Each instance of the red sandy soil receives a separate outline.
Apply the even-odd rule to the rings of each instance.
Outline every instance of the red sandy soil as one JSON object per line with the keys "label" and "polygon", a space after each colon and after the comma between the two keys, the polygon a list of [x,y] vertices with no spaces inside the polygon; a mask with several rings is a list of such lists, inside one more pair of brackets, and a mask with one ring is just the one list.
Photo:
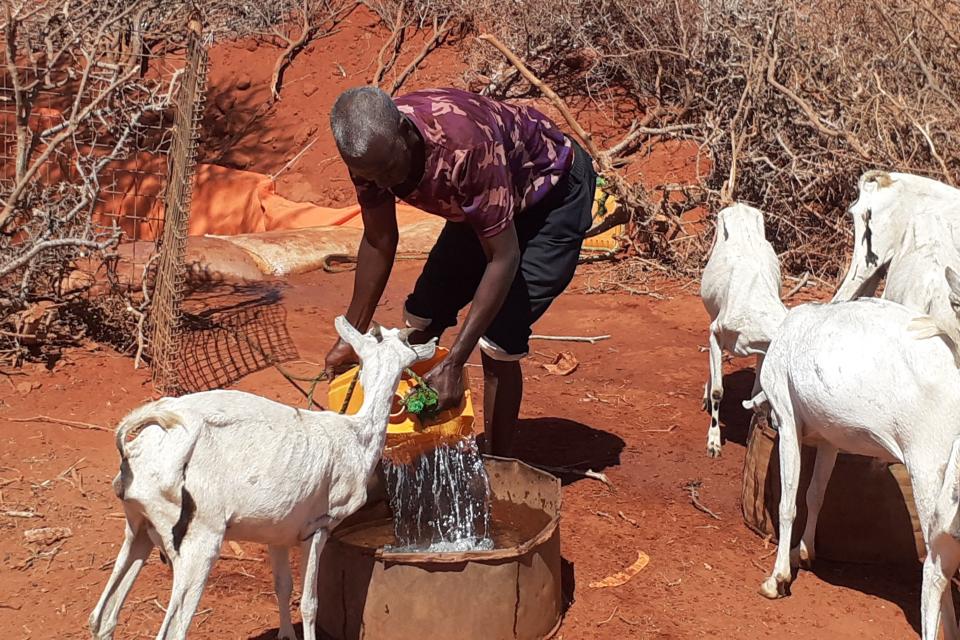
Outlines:
{"label": "red sandy soil", "polygon": [[[519,456],[542,464],[588,466],[607,473],[616,490],[584,478],[565,485],[561,530],[566,586],[575,595],[557,638],[746,638],[780,636],[811,638],[909,638],[918,619],[920,571],[819,562],[814,573],[801,571],[789,598],[770,603],[755,592],[772,565],[771,548],[741,523],[739,500],[747,416],[739,406],[753,384],[749,361],[728,364],[722,416],[727,439],[722,459],[710,460],[704,451],[708,416],[699,410],[708,359],[697,347],[706,343],[707,318],[697,297],[670,283],[649,284],[668,298],[660,301],[646,296],[565,294],[536,327],[538,333],[614,336],[596,345],[534,342],[536,353],[525,366],[526,388]],[[0,385],[0,500],[0,626],[8,638],[86,638],[85,620],[103,587],[122,538],[121,508],[109,484],[119,467],[111,433],[13,419],[43,415],[112,427],[124,413],[153,395],[146,371],[133,371],[131,360],[100,349],[74,352],[52,372],[26,370]],[[209,580],[191,638],[274,638],[277,614],[264,548],[242,543],[245,560],[221,559]],[[318,363],[333,340],[332,319],[347,303],[352,275],[317,272],[262,286],[279,290],[287,315],[287,326],[303,360]],[[124,610],[118,638],[152,637],[158,629],[172,576],[153,554]],[[377,317],[385,324],[398,324],[402,302],[418,272],[419,262],[399,263]],[[302,404],[300,396],[274,369],[246,376],[236,387],[289,403]],[[640,550],[650,555],[650,565],[626,585],[595,590],[587,585],[632,564]],[[26,528],[69,526],[73,534],[59,547],[29,547],[22,538]],[[568,378],[549,375],[539,366],[559,350],[571,351],[581,364]],[[683,485],[701,480],[700,499],[722,518],[717,521],[692,508]],[[2,512],[33,510],[42,516],[30,519],[5,516]]]}
{"label": "red sandy soil", "polygon": [[[814,572],[801,572],[788,599],[770,603],[755,592],[772,567],[771,548],[742,524],[739,501],[747,417],[739,405],[753,384],[749,361],[728,363],[722,419],[728,439],[722,459],[710,460],[704,452],[708,417],[699,410],[708,357],[697,348],[706,343],[707,316],[690,285],[646,283],[665,297],[570,293],[562,297],[535,329],[543,334],[612,334],[613,338],[595,345],[534,342],[537,352],[525,366],[526,388],[518,456],[541,464],[581,466],[606,471],[616,490],[584,478],[565,485],[561,529],[565,587],[574,596],[557,637],[570,639],[719,637],[910,638],[918,627],[919,571],[819,562]],[[123,534],[122,510],[109,484],[119,465],[111,433],[19,419],[44,415],[112,428],[125,412],[153,396],[147,372],[133,370],[131,359],[94,346],[71,353],[52,370],[27,368],[0,381],[0,625],[4,638],[87,638],[86,619],[104,585]],[[312,44],[289,68],[281,102],[252,119],[268,93],[265,85],[278,50],[265,46],[222,44],[213,49],[204,160],[272,174],[318,136],[317,142],[277,180],[283,196],[335,206],[351,203],[354,195],[344,170],[336,160],[327,125],[328,111],[339,89],[368,82],[385,33],[362,8],[334,36]],[[243,559],[222,559],[214,569],[193,625],[192,638],[253,640],[275,638],[277,611],[263,548],[242,543]],[[319,364],[333,339],[332,318],[346,307],[353,274],[312,273],[258,286],[278,291],[289,331],[302,359]],[[153,637],[159,627],[172,576],[153,554],[123,612],[118,638]],[[635,163],[648,182],[675,182],[691,174],[692,156],[683,149],[660,149]],[[460,85],[458,50],[445,48],[434,53],[403,90],[432,85]],[[419,263],[399,262],[377,317],[386,325],[398,324],[403,298],[418,273]],[[293,404],[303,400],[274,369],[247,375],[235,387]],[[587,585],[633,563],[639,550],[650,555],[650,565],[624,586],[597,590]],[[24,529],[69,526],[73,535],[51,547],[25,544]],[[581,364],[569,377],[550,376],[539,366],[559,350],[571,351]],[[700,480],[700,499],[721,517],[716,521],[692,507],[683,486]],[[604,139],[616,138],[613,122],[597,114],[581,113]],[[401,70],[420,45],[414,40],[397,68]],[[7,515],[11,511],[34,511],[39,515],[28,519]],[[583,273],[572,287],[583,289]],[[228,302],[208,298],[202,305]]]}
{"label": "red sandy soil", "polygon": [[[341,90],[369,83],[376,69],[377,54],[388,34],[374,14],[361,5],[334,35],[315,41],[296,57],[286,74],[280,101],[268,107],[270,76],[279,51],[271,46],[249,42],[219,44],[211,51],[208,84],[208,105],[201,153],[204,160],[272,175],[277,174],[278,193],[294,201],[312,200],[327,206],[342,206],[355,203],[355,195],[346,171],[338,159],[329,126],[329,111]],[[426,87],[449,86],[465,88],[461,51],[468,47],[489,46],[469,39],[463,42],[455,41],[432,52],[400,90],[400,94]],[[695,148],[667,148],[663,154],[638,154],[625,173],[632,178],[641,176],[648,185],[678,182],[695,171]],[[596,112],[594,100],[571,100],[571,111],[594,136],[601,147],[621,139],[636,114],[628,105],[612,112]],[[388,74],[383,84],[387,87],[422,47],[421,36],[411,38],[393,72]],[[545,100],[533,100],[536,106],[566,127],[558,111]],[[281,169],[309,144],[309,148],[286,171]]]}

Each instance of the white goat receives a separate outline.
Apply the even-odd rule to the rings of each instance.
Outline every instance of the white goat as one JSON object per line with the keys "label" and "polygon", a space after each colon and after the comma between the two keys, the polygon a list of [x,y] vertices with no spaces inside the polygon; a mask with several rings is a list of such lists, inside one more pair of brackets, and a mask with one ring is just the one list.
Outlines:
{"label": "white goat", "polygon": [[938,213],[920,213],[907,220],[904,234],[891,260],[882,297],[900,303],[925,315],[912,323],[911,327],[921,338],[941,334],[950,339],[954,345],[960,345],[960,322],[957,315],[960,299],[953,292],[960,289],[960,277],[956,274],[960,267],[960,253],[951,241],[949,228]]}
{"label": "white goat", "polygon": [[366,503],[368,481],[383,450],[391,402],[403,369],[417,361],[432,357],[436,343],[412,346],[407,343],[408,331],[375,328],[363,336],[341,316],[334,322],[339,335],[354,348],[364,364],[359,379],[365,394],[362,407],[355,415],[300,410],[240,391],[214,391],[157,400],[131,412],[120,424],[116,434],[122,469],[114,481],[114,490],[123,502],[127,522],[125,539],[104,592],[88,620],[93,636],[101,640],[112,638],[120,609],[153,545],[159,546],[174,568],[172,593],[158,639],[185,638],[211,568],[216,561],[224,538],[268,544],[280,614],[279,639],[296,640],[289,609],[292,584],[287,548],[300,544],[304,559],[304,583],[301,607],[305,640],[314,640],[317,603],[317,571],[319,555],[332,528]]}
{"label": "white goat", "polygon": [[908,221],[916,215],[927,212],[940,213],[954,245],[960,250],[960,190],[934,180],[916,175],[873,170],[863,174],[859,180],[859,197],[848,209],[854,224],[854,250],[850,265],[833,301],[845,301],[860,297],[873,295],[903,236]]}
{"label": "white goat", "polygon": [[[957,569],[958,549],[940,550],[943,531],[935,513],[939,503],[942,515],[951,507],[939,499],[947,484],[955,486],[957,478],[945,478],[944,471],[949,453],[960,437],[960,375],[949,342],[939,339],[920,340],[908,327],[918,313],[888,300],[866,299],[851,302],[801,305],[790,311],[769,347],[761,376],[762,392],[744,406],[768,410],[778,432],[782,492],[779,509],[779,543],[773,573],[760,587],[761,594],[771,599],[784,595],[791,580],[791,564],[813,562],[815,533],[820,507],[839,450],[903,463],[908,471],[928,552],[924,566],[921,607],[923,640],[935,640],[941,616],[947,640],[957,640],[957,626],[951,598],[945,587]],[[814,470],[807,496],[807,522],[798,548],[792,554],[790,547],[799,480],[801,442],[818,447]],[[956,510],[956,495],[951,493],[953,514]]]}
{"label": "white goat", "polygon": [[703,406],[711,415],[707,444],[708,455],[715,457],[721,454],[721,439],[719,423],[719,408],[723,395],[722,350],[728,351],[742,357],[757,355],[754,396],[759,388],[759,374],[767,346],[787,312],[780,296],[782,282],[778,257],[765,236],[763,213],[752,207],[737,203],[718,212],[715,241],[702,276],[700,295],[710,317],[709,354],[710,374],[704,390]]}

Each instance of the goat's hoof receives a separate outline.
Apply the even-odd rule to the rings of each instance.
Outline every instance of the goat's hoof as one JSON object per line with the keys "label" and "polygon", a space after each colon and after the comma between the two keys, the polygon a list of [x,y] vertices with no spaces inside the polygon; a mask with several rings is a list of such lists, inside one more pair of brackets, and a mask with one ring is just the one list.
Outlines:
{"label": "goat's hoof", "polygon": [[713,443],[708,443],[707,450],[708,456],[712,458],[719,458],[721,455],[721,445]]}
{"label": "goat's hoof", "polygon": [[812,568],[814,561],[815,554],[802,543],[790,551],[790,559],[791,567],[800,568],[805,570],[809,570]]}
{"label": "goat's hoof", "polygon": [[778,599],[786,596],[786,591],[787,583],[778,581],[775,577],[768,577],[761,585],[758,590],[761,595],[769,599]]}

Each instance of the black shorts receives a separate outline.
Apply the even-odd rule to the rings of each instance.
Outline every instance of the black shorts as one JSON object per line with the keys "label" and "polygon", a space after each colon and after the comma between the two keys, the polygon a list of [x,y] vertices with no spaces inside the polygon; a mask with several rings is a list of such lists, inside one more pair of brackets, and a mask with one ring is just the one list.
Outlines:
{"label": "black shorts", "polygon": [[[573,140],[574,160],[566,176],[557,183],[542,201],[516,215],[514,220],[521,251],[520,266],[503,305],[480,341],[481,349],[488,355],[499,360],[518,360],[527,354],[531,327],[570,283],[576,268],[584,235],[591,225],[597,177],[588,154]],[[405,305],[405,319],[409,325],[438,335],[448,328],[456,325],[458,312],[471,302],[488,262],[475,231],[465,222],[447,222],[428,258],[423,271]]]}

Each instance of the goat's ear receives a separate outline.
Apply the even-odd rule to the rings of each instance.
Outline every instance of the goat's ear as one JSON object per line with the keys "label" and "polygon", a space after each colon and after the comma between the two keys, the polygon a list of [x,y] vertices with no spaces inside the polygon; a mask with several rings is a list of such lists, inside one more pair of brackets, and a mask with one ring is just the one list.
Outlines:
{"label": "goat's ear", "polygon": [[367,334],[374,338],[378,343],[383,341],[382,326],[372,320],[370,327]]}
{"label": "goat's ear", "polygon": [[945,267],[945,276],[950,289],[949,298],[950,304],[956,310],[960,310],[960,275],[954,269],[949,266]]}
{"label": "goat's ear", "polygon": [[334,322],[335,327],[341,338],[357,351],[362,343],[363,335],[354,328],[344,316],[338,316]]}
{"label": "goat's ear", "polygon": [[950,266],[945,266],[945,277],[952,291],[960,296],[960,275]]}

